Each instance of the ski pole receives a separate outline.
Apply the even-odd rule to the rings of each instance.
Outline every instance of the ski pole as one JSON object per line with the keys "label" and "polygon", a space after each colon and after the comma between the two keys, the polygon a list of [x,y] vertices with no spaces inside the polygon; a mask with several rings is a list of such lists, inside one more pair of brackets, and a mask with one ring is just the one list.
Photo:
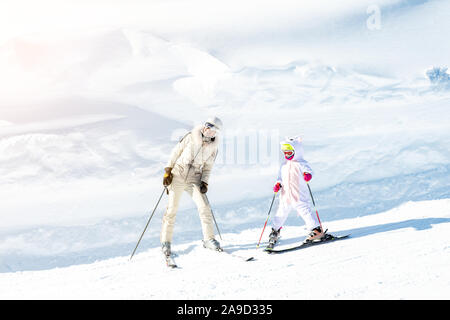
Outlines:
{"label": "ski pole", "polygon": [[270,216],[270,215],[275,198],[277,194],[277,192],[275,192],[271,203],[270,208],[268,213],[267,218],[264,225],[262,232],[257,245],[257,248],[259,248],[260,243],[265,229]]}
{"label": "ski pole", "polygon": [[221,236],[221,234],[217,223],[214,215],[210,204],[207,196],[205,195],[207,194],[202,194],[204,197],[207,203],[209,208],[210,208],[211,214],[213,218],[215,225],[219,235],[220,239],[223,240]]}
{"label": "ski pole", "polygon": [[131,260],[135,253],[145,232],[156,210],[160,202],[162,197],[163,197],[164,193],[167,189],[167,187],[165,186],[153,211],[149,219],[148,220],[146,225],[137,243],[137,244],[130,257],[130,261]]}
{"label": "ski pole", "polygon": [[322,230],[323,233],[323,229],[321,221],[316,207],[313,195],[311,189],[309,185],[309,182],[306,182],[307,186],[308,187],[312,202],[313,202],[313,205],[316,212],[316,215],[318,219],[320,226]]}

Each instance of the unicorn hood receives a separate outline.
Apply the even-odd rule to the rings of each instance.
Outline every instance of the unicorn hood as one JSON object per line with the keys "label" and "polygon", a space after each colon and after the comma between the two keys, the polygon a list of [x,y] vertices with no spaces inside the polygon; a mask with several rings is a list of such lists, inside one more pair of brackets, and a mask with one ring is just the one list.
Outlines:
{"label": "unicorn hood", "polygon": [[309,164],[304,158],[304,152],[302,138],[299,136],[295,136],[297,137],[287,138],[280,142],[280,146],[284,145],[285,144],[289,144],[294,150],[295,151],[293,159],[289,160],[285,160],[282,166],[286,164],[289,161],[293,161],[298,162],[302,171],[303,172],[307,172],[313,174],[312,168],[311,168]]}
{"label": "unicorn hood", "polygon": [[279,143],[282,145],[288,144],[291,145],[295,152],[294,157],[291,161],[296,161],[300,162],[305,161],[303,157],[304,156],[304,152],[302,142],[302,138],[298,136],[297,137],[287,138]]}

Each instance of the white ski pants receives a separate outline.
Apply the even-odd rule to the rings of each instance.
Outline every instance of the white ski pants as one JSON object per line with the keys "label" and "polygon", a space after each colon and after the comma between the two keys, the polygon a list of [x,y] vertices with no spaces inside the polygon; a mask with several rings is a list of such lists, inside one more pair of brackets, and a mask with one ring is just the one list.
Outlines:
{"label": "white ski pants", "polygon": [[191,182],[192,180],[185,181],[182,177],[174,176],[172,183],[168,188],[169,192],[168,203],[167,209],[163,217],[161,235],[161,243],[166,242],[172,242],[173,232],[177,213],[182,194],[186,191],[190,195],[197,206],[200,218],[204,240],[214,239],[214,232],[213,219],[211,209],[206,199],[206,196],[199,191],[200,181]]}
{"label": "white ski pants", "polygon": [[309,199],[305,199],[296,203],[290,204],[285,201],[281,196],[279,207],[275,215],[272,219],[272,225],[273,229],[277,230],[283,226],[291,210],[295,210],[298,214],[304,221],[307,229],[311,230],[321,225],[315,212],[312,211],[309,201]]}

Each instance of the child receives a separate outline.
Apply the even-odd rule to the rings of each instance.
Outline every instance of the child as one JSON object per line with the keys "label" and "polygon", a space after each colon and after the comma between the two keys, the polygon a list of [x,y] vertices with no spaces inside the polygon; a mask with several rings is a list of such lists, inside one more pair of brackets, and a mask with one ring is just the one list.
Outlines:
{"label": "child", "polygon": [[301,138],[295,137],[281,143],[281,149],[286,159],[280,168],[277,180],[273,190],[276,193],[281,190],[281,194],[279,207],[272,221],[272,231],[269,237],[269,244],[268,248],[273,248],[280,236],[280,230],[286,220],[291,209],[295,209],[303,219],[306,225],[307,229],[311,231],[309,235],[305,240],[306,242],[311,241],[320,240],[324,235],[319,218],[312,210],[310,204],[310,196],[307,184],[312,178],[313,171],[308,163],[303,157],[303,150]]}

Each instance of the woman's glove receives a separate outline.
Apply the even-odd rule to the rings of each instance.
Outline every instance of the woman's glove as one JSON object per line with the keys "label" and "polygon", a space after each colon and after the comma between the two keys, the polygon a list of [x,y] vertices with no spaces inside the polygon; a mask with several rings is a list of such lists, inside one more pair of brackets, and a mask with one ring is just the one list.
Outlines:
{"label": "woman's glove", "polygon": [[204,194],[207,192],[208,188],[208,184],[202,181],[200,185],[200,191],[203,195]]}
{"label": "woman's glove", "polygon": [[172,168],[168,167],[166,168],[165,169],[165,173],[163,179],[163,184],[166,188],[168,186],[172,183],[173,177],[173,176],[171,172]]}

